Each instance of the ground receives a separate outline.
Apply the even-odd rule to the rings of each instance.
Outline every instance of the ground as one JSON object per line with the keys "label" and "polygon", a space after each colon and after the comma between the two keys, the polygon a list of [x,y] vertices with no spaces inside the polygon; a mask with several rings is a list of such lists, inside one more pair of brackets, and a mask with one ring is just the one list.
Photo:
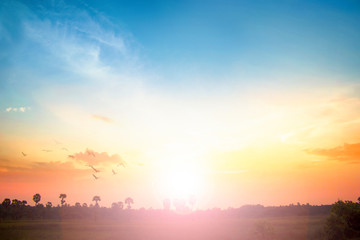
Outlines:
{"label": "ground", "polygon": [[321,231],[323,227],[327,216],[318,216],[308,217],[300,216],[298,217],[254,218],[241,218],[227,217],[219,219],[214,218],[194,219],[190,218],[154,219],[126,219],[114,221],[104,220],[82,220],[48,221],[44,220],[36,221],[4,221],[0,223],[0,239],[5,240],[30,240],[35,239],[50,240],[85,240],[89,239],[94,240],[108,240],[123,239],[140,240],[144,239],[149,240],[184,240],[234,240],[245,239],[243,240],[258,239],[255,226],[260,223],[266,223],[266,225],[271,226],[274,236],[273,238],[261,238],[259,239],[294,240],[319,239]]}

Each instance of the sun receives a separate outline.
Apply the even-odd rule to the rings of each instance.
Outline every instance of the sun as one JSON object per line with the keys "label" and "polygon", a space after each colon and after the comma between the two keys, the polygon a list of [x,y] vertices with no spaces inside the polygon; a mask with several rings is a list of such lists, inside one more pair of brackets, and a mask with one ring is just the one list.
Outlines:
{"label": "sun", "polygon": [[176,171],[171,173],[171,174],[168,178],[168,186],[172,196],[175,197],[181,198],[192,195],[196,195],[199,188],[200,180],[196,173],[192,172],[193,171],[179,170],[181,171]]}
{"label": "sun", "polygon": [[193,169],[172,169],[164,173],[161,179],[160,188],[162,195],[166,198],[175,199],[179,199],[188,200],[191,196],[199,197],[202,193],[203,187],[203,183],[202,176],[201,172]]}
{"label": "sun", "polygon": [[204,193],[205,195],[205,176],[202,152],[202,148],[195,144],[188,142],[185,143],[181,142],[176,142],[165,145],[163,149],[156,154],[156,162],[157,162],[155,170],[156,174],[155,182],[157,186],[157,194],[161,201],[165,199],[176,200],[180,200],[188,202],[190,198],[195,198],[199,200]]}

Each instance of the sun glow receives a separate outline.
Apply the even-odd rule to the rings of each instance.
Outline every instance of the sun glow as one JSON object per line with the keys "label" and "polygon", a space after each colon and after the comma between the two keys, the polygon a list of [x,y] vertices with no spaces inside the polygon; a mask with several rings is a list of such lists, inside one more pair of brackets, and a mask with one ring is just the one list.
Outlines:
{"label": "sun glow", "polygon": [[200,189],[200,179],[198,175],[191,171],[185,171],[178,171],[171,173],[171,174],[168,178],[168,187],[173,197],[182,198],[192,195],[197,195],[197,194]]}
{"label": "sun glow", "polygon": [[204,149],[195,142],[185,142],[178,141],[164,145],[161,151],[153,152],[155,159],[157,159],[156,172],[156,182],[157,194],[161,201],[166,198],[173,200],[180,199],[187,202],[192,196],[199,200],[204,193],[205,186],[204,175],[205,177],[204,170],[203,151]]}
{"label": "sun glow", "polygon": [[163,198],[168,198],[173,200],[176,199],[181,199],[187,201],[190,197],[194,197],[198,198],[201,196],[204,189],[204,184],[201,171],[194,169],[170,169],[166,171],[160,179],[159,188],[160,193]]}

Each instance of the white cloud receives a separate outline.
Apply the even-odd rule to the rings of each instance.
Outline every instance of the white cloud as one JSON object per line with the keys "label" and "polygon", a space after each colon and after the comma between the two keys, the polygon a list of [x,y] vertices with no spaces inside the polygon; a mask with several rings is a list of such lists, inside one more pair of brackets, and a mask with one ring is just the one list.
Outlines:
{"label": "white cloud", "polygon": [[[56,59],[62,61],[62,69],[72,73],[78,74],[89,80],[100,80],[103,82],[111,78],[110,72],[118,72],[119,69],[129,70],[128,67],[137,60],[137,56],[130,46],[130,42],[134,43],[129,33],[124,34],[117,26],[107,19],[99,15],[88,10],[79,9],[70,5],[65,5],[60,13],[48,11],[45,18],[40,19],[35,16],[32,18],[23,20],[24,27],[26,36],[38,43]],[[68,15],[74,15],[71,19],[67,18]]]}
{"label": "white cloud", "polygon": [[31,110],[31,107],[27,107],[23,106],[24,107],[9,107],[4,110],[7,112],[19,112],[17,111],[21,112],[25,112]]}

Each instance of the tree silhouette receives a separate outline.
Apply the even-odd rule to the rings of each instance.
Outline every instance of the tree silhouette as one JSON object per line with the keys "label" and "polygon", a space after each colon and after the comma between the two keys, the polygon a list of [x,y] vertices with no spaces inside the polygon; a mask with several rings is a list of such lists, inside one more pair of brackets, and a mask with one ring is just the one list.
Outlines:
{"label": "tree silhouette", "polygon": [[94,196],[92,200],[93,201],[95,201],[96,202],[95,206],[98,207],[99,207],[98,201],[102,201],[101,200],[100,196]]}
{"label": "tree silhouette", "polygon": [[135,201],[131,198],[129,197],[125,199],[125,204],[127,204],[127,209],[131,209],[131,204],[135,203],[133,202]]}
{"label": "tree silhouette", "polygon": [[181,198],[176,198],[178,199],[174,199],[173,204],[174,208],[175,206],[176,211],[181,212],[186,212],[188,209],[186,205],[186,200],[185,200]]}
{"label": "tree silhouette", "polygon": [[123,209],[124,207],[124,206],[123,202],[119,201],[121,202],[118,202],[118,205],[119,209]]}
{"label": "tree silhouette", "polygon": [[9,198],[5,198],[2,203],[3,206],[6,207],[10,206],[11,202]]}
{"label": "tree silhouette", "polygon": [[191,207],[192,211],[196,202],[196,197],[193,195],[192,194],[189,198],[189,203]]}
{"label": "tree silhouette", "polygon": [[23,200],[22,203],[23,206],[26,206],[27,202],[26,200]]}
{"label": "tree silhouette", "polygon": [[332,205],[330,216],[328,218],[325,227],[325,234],[328,240],[334,240],[357,239],[360,239],[360,197],[359,202],[345,201],[340,200]]}
{"label": "tree silhouette", "polygon": [[167,198],[163,200],[163,204],[164,210],[169,210],[170,209],[171,203],[170,199]]}
{"label": "tree silhouette", "polygon": [[52,207],[52,203],[51,202],[47,202],[46,204],[46,208],[51,208]]}
{"label": "tree silhouette", "polygon": [[13,199],[11,205],[12,206],[17,207],[21,205],[21,201],[20,201],[17,199]]}
{"label": "tree silhouette", "polygon": [[65,200],[64,199],[68,196],[65,194],[61,193],[59,197],[60,199],[61,197],[61,206],[63,206],[65,202]]}
{"label": "tree silhouette", "polygon": [[41,195],[37,193],[33,196],[33,200],[35,203],[35,205],[38,205],[38,201],[39,203],[41,199]]}

